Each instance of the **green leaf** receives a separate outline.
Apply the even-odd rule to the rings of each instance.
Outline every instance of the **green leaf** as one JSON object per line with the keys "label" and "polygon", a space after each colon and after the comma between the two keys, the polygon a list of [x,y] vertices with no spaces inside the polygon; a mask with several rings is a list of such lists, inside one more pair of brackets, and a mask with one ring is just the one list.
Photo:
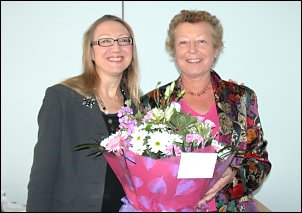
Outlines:
{"label": "green leaf", "polygon": [[85,149],[96,148],[100,145],[99,144],[93,143],[87,143],[83,144],[80,144],[75,147],[75,149],[76,151]]}
{"label": "green leaf", "polygon": [[96,143],[88,143],[84,144],[80,144],[75,147],[75,151],[77,151],[87,149],[91,149],[91,151],[86,155],[88,156],[95,155],[97,156],[102,155],[105,150],[105,148]]}

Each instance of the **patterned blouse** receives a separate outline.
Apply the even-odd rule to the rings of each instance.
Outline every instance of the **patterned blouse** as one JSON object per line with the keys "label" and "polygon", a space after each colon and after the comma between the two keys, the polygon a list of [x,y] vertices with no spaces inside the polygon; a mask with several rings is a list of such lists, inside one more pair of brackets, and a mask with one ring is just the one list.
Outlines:
{"label": "patterned blouse", "polygon": [[[253,211],[257,211],[257,207],[253,197],[253,192],[259,188],[271,169],[271,164],[268,158],[268,154],[266,148],[267,142],[263,137],[263,132],[258,112],[257,98],[255,92],[249,88],[243,85],[238,85],[234,83],[222,80],[218,74],[212,70],[211,73],[211,80],[215,98],[217,112],[219,119],[220,126],[219,133],[219,138],[220,142],[230,145],[235,145],[237,141],[237,147],[241,149],[231,163],[231,167],[236,173],[233,182],[225,186],[221,191],[216,194],[216,207],[219,212],[234,211],[244,212]],[[161,104],[164,100],[164,95],[165,89],[173,82],[171,82],[148,93],[141,98],[142,107],[155,107],[158,97]],[[180,78],[178,78],[172,95],[171,99],[172,101],[180,90]]]}

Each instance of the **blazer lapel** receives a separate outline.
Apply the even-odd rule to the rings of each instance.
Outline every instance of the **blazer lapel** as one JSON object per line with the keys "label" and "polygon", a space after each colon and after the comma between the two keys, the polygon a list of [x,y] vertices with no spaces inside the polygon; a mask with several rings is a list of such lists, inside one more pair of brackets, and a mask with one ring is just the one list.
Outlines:
{"label": "blazer lapel", "polygon": [[[76,100],[76,104],[79,109],[79,111],[82,111],[93,124],[100,127],[104,126],[105,127],[106,125],[101,112],[97,103],[97,101],[94,101],[92,104],[93,98],[90,97],[86,97],[86,98],[78,94],[77,93]],[[91,103],[87,105],[87,101]],[[106,130],[108,129],[104,128],[105,131],[108,131]]]}

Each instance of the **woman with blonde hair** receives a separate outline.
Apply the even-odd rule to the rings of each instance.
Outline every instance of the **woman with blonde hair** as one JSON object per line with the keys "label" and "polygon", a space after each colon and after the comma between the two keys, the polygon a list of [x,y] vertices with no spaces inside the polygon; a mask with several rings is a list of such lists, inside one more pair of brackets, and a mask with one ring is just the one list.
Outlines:
{"label": "woman with blonde hair", "polygon": [[131,99],[134,111],[138,105],[140,95],[137,53],[133,31],[127,23],[118,17],[111,15],[105,15],[93,23],[86,32],[83,39],[83,74],[68,79],[47,89],[38,117],[39,130],[37,143],[34,152],[34,157],[28,189],[27,211],[46,211],[97,212],[101,211],[110,212],[117,212],[122,204],[120,200],[124,195],[121,185],[102,155],[96,158],[87,156],[87,152],[75,152],[75,147],[80,144],[95,142],[104,138],[117,131],[119,125],[117,111],[123,106],[126,99]]}

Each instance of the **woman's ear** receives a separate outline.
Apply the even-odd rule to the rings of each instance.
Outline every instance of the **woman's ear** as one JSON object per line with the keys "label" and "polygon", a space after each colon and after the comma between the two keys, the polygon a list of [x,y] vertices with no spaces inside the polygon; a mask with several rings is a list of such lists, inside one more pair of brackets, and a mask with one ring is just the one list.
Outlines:
{"label": "woman's ear", "polygon": [[90,48],[91,60],[94,61],[95,61],[95,54],[93,48],[93,47]]}
{"label": "woman's ear", "polygon": [[220,48],[218,48],[215,50],[214,57],[214,61],[216,61],[217,60],[220,53]]}

